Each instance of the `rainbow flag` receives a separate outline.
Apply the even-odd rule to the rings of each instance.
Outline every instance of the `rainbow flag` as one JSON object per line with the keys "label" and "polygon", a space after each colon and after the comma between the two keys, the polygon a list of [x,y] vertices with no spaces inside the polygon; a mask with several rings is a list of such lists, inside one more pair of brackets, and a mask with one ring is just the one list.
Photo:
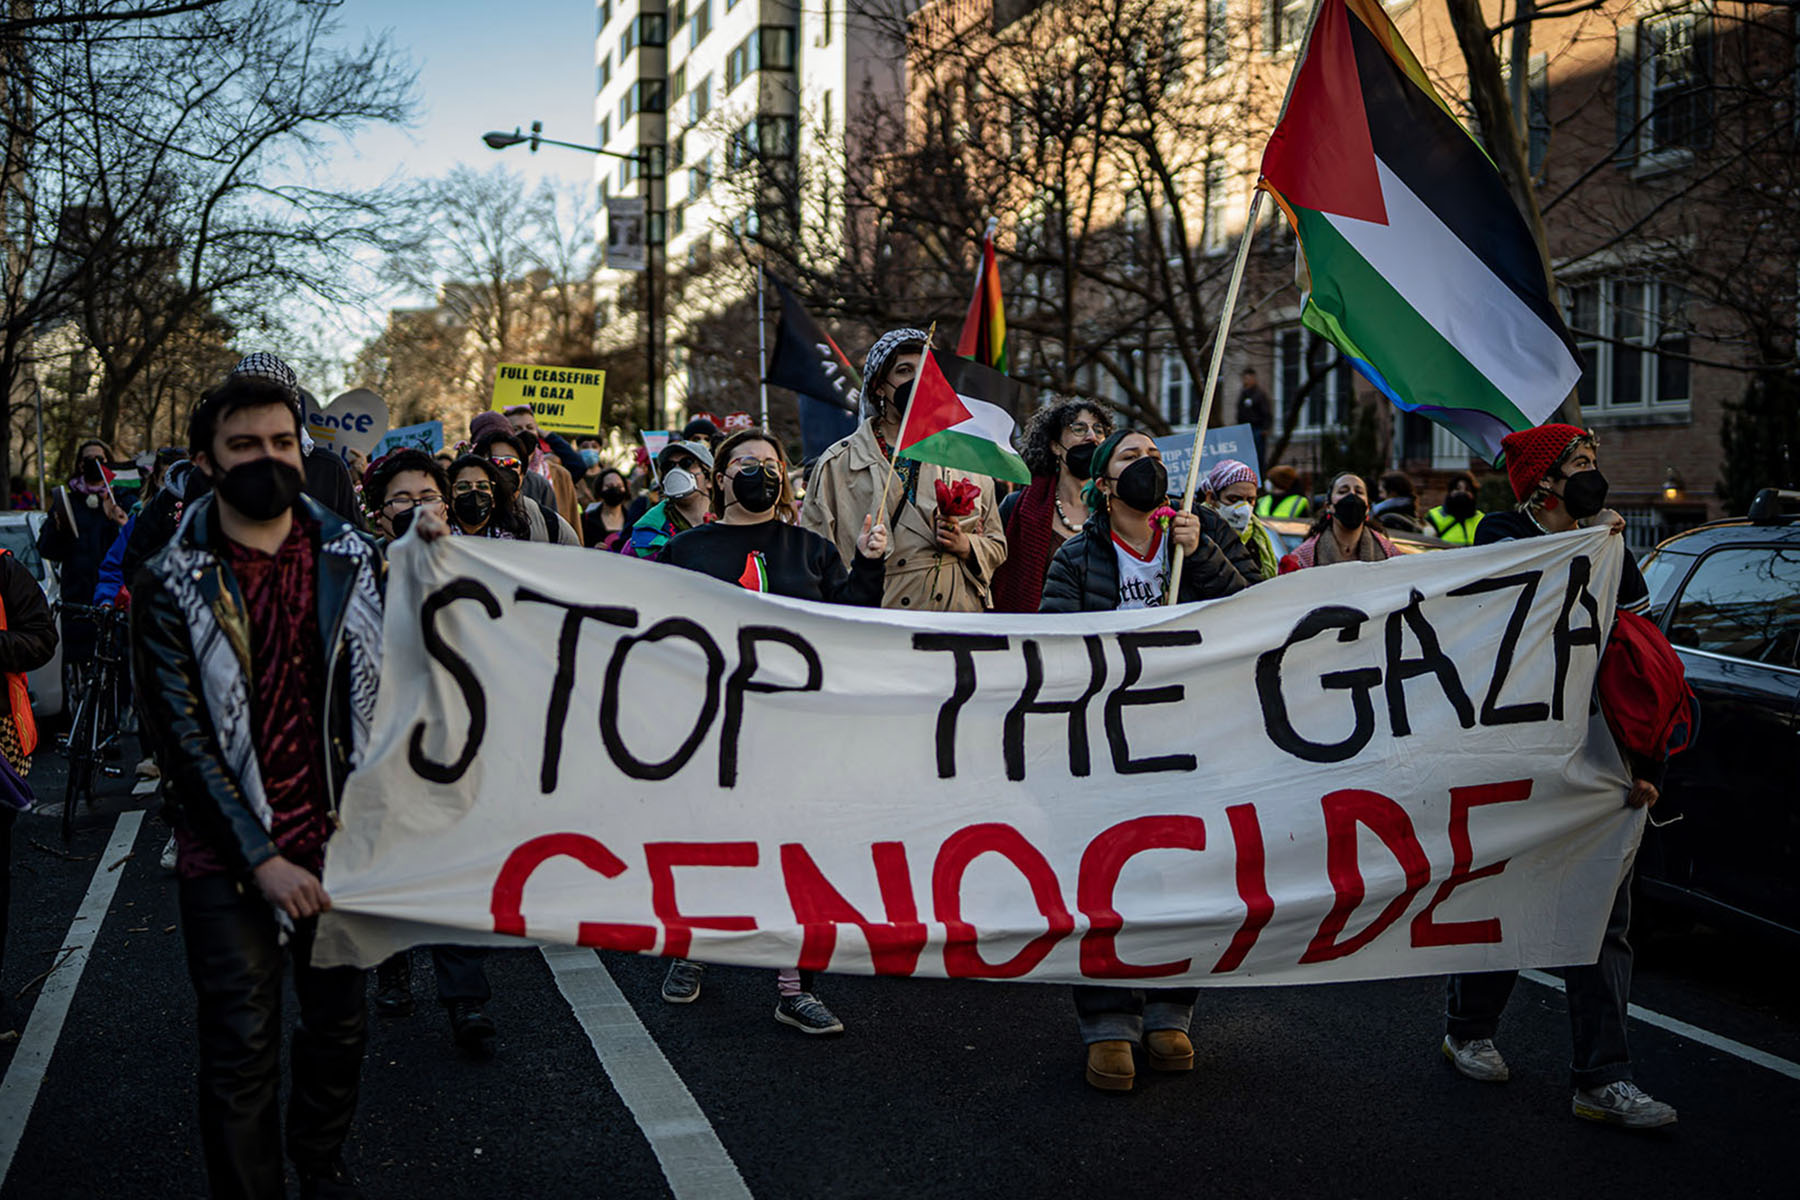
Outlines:
{"label": "rainbow flag", "polygon": [[1005,374],[1008,369],[1005,320],[1000,281],[997,271],[994,244],[997,219],[990,218],[984,235],[982,255],[977,271],[974,291],[958,340],[956,353],[959,357],[971,359]]}
{"label": "rainbow flag", "polygon": [[1264,151],[1261,185],[1282,208],[1301,245],[1302,323],[1337,346],[1364,377],[1403,410],[1421,413],[1449,429],[1485,459],[1498,461],[1505,434],[1541,424],[1553,415],[1583,373],[1579,353],[1552,300],[1535,240],[1490,159],[1439,97],[1377,0],[1324,0],[1295,76],[1288,108]]}

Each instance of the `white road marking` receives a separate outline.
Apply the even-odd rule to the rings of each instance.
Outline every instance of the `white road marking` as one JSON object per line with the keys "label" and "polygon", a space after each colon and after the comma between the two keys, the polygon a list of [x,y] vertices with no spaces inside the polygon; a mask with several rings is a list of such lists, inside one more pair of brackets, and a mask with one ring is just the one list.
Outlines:
{"label": "white road marking", "polygon": [[132,789],[132,795],[137,796],[149,795],[157,791],[161,781],[157,779],[145,779],[137,782]]}
{"label": "white road marking", "polygon": [[142,811],[121,812],[106,850],[102,853],[88,889],[58,953],[56,969],[45,979],[4,1080],[0,1080],[0,1184],[5,1181],[91,951],[98,937],[123,871],[112,869],[131,852],[143,818]]}
{"label": "white road marking", "polygon": [[[1800,1080],[1800,1063],[1793,1062],[1669,1016],[1632,1004],[1627,1007],[1629,1016],[1790,1078]],[[1560,979],[1536,970],[1527,969],[1520,972],[1523,978],[1558,991],[1564,991],[1564,982]]]}
{"label": "white road marking", "polygon": [[545,946],[540,949],[560,989],[591,1042],[611,1082],[647,1138],[676,1200],[752,1197],[743,1178],[696,1101],[617,986],[596,951],[583,947]]}

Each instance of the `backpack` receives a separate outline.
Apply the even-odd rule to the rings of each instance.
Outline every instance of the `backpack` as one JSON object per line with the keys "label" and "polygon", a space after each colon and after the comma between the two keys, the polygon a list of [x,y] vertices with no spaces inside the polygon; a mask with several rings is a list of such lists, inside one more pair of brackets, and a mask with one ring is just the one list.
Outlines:
{"label": "backpack", "polygon": [[1683,664],[1664,634],[1651,620],[1620,609],[1600,663],[1598,681],[1601,708],[1616,738],[1631,755],[1658,763],[1691,746],[1699,717],[1694,695],[1686,680]]}

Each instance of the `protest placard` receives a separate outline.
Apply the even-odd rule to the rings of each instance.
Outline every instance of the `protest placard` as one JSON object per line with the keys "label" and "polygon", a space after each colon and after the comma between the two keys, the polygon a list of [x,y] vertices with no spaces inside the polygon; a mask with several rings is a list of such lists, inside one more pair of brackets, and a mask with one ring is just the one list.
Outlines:
{"label": "protest placard", "polygon": [[598,369],[582,369],[545,365],[503,363],[497,365],[491,407],[494,412],[519,404],[530,404],[540,430],[575,435],[599,433],[603,413],[605,372]]}

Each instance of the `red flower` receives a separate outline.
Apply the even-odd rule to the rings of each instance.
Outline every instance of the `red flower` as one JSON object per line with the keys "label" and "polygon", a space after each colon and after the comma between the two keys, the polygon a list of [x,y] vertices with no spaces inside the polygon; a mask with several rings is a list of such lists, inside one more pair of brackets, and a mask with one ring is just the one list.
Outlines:
{"label": "red flower", "polygon": [[980,488],[967,479],[958,480],[947,487],[943,479],[935,481],[938,512],[953,518],[971,515],[981,494]]}

